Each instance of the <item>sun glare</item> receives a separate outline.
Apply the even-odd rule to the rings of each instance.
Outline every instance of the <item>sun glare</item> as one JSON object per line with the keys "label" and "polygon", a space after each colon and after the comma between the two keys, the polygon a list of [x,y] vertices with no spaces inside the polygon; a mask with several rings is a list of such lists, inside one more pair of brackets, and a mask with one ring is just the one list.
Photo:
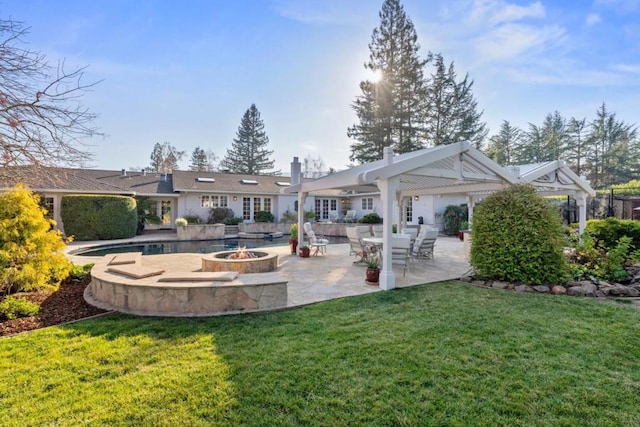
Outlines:
{"label": "sun glare", "polygon": [[376,83],[382,80],[383,74],[381,70],[377,69],[375,70],[370,70],[369,73],[368,80],[372,82],[372,83]]}

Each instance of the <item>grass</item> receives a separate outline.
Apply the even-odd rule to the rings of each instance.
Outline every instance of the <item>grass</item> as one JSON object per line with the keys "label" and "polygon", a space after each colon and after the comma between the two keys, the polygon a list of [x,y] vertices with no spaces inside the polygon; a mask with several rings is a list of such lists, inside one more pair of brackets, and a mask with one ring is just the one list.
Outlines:
{"label": "grass", "polygon": [[586,299],[517,293],[477,288],[457,283],[443,283],[337,300],[284,312],[203,319],[139,318],[121,315],[92,320],[0,340],[0,425],[293,425],[564,425],[573,426],[640,425],[640,313],[632,307]]}

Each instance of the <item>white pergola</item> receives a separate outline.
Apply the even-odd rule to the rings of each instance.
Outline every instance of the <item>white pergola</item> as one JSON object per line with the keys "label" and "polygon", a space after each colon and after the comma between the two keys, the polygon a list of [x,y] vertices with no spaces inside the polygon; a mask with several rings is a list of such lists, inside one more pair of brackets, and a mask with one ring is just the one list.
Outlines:
{"label": "white pergola", "polygon": [[[301,176],[291,180],[296,183],[283,191],[298,194],[298,206],[303,206],[306,198],[310,192],[331,189],[339,189],[356,193],[366,193],[379,192],[383,206],[382,218],[392,218],[394,208],[398,209],[400,221],[404,221],[403,212],[410,197],[426,195],[445,195],[449,194],[466,195],[469,209],[469,219],[472,220],[474,204],[490,193],[501,189],[506,185],[518,183],[528,183],[534,186],[540,195],[571,195],[577,200],[580,234],[584,231],[586,220],[586,199],[588,195],[594,196],[595,192],[584,177],[578,177],[562,160],[503,168],[467,142],[460,142],[454,144],[439,146],[394,156],[392,148],[386,148],[382,160],[361,165],[304,183]],[[395,288],[395,279],[391,264],[391,249],[392,221],[383,221],[383,264],[380,276],[380,288],[387,290]],[[303,229],[303,209],[298,209],[299,230]],[[404,225],[399,223],[398,230]]]}

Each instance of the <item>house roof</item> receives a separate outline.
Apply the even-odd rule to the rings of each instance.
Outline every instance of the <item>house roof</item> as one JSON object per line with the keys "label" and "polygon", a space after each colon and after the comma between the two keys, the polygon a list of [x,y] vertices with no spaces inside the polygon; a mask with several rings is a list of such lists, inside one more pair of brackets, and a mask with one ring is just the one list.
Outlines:
{"label": "house roof", "polygon": [[9,188],[19,181],[28,185],[33,190],[44,192],[52,192],[100,194],[125,194],[149,196],[158,194],[167,195],[173,194],[170,174],[165,175],[136,172],[129,172],[105,170],[44,167],[42,168],[12,168],[0,176],[0,188]]}

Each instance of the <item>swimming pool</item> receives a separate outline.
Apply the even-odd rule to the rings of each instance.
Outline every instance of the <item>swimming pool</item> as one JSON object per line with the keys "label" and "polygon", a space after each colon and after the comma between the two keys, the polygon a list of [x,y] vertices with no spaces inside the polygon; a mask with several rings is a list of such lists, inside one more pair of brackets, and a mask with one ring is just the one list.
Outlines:
{"label": "swimming pool", "polygon": [[[142,252],[143,255],[165,254],[172,253],[207,253],[218,252],[228,250],[234,250],[240,247],[245,247],[249,249],[271,246],[289,246],[289,241],[287,237],[268,239],[238,239],[216,240],[179,241],[173,240],[146,242],[134,242],[90,247],[70,253],[75,256],[101,256],[126,252]],[[344,237],[330,237],[330,243],[346,243],[349,241]]]}
{"label": "swimming pool", "polygon": [[239,247],[253,248],[269,246],[283,246],[289,244],[288,239],[283,238],[273,239],[274,240],[258,239],[201,240],[195,241],[178,241],[174,240],[168,241],[138,242],[124,243],[105,246],[96,246],[84,249],[77,252],[73,252],[73,255],[84,256],[101,256],[126,252],[142,252],[143,255],[165,254],[172,253],[209,253],[236,249]]}

